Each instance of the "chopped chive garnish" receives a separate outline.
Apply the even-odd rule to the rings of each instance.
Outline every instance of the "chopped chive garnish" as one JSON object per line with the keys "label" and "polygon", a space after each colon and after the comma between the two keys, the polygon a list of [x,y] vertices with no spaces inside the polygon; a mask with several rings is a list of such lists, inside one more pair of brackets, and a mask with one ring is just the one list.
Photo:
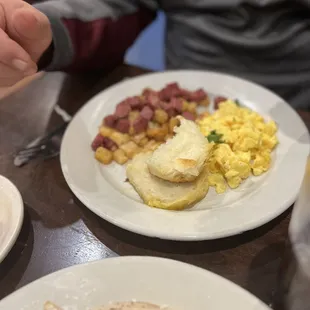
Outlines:
{"label": "chopped chive garnish", "polygon": [[209,142],[219,143],[223,143],[225,142],[221,140],[223,136],[223,134],[219,134],[214,130],[212,131],[211,131],[209,135],[208,134],[207,138]]}

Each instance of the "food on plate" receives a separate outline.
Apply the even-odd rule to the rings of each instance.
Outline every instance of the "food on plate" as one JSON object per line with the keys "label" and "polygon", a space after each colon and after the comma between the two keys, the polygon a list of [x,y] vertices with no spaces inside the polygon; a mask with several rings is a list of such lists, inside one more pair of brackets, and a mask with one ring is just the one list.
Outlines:
{"label": "food on plate", "polygon": [[44,305],[43,310],[62,310],[61,308],[57,306],[53,303],[48,301],[48,303],[47,301]]}
{"label": "food on plate", "polygon": [[[265,121],[262,115],[245,107],[237,100],[231,100],[221,96],[214,97],[215,112],[211,114],[205,110],[198,113],[198,106],[209,106],[209,99],[206,93],[201,89],[193,92],[183,89],[176,83],[171,83],[159,91],[145,89],[140,96],[130,97],[118,104],[114,114],[105,117],[104,122],[92,144],[96,159],[106,165],[114,161],[122,165],[128,163],[127,172],[129,180],[146,204],[154,207],[166,209],[183,209],[204,197],[208,190],[209,185],[215,188],[217,193],[224,193],[228,188],[236,189],[251,175],[258,176],[269,170],[272,162],[272,152],[278,143],[277,134],[277,125],[273,120]],[[184,184],[176,184],[189,182],[188,187]],[[197,186],[202,186],[199,192]],[[206,182],[203,187],[202,179]]]}
{"label": "food on plate", "polygon": [[[153,149],[163,143],[172,136],[174,127],[180,124],[176,117],[181,115],[185,118],[191,120],[195,120],[198,114],[197,110],[198,106],[208,106],[209,100],[207,93],[201,89],[194,91],[190,91],[182,88],[176,83],[167,84],[160,92],[147,88],[138,96],[130,97],[125,99],[116,106],[114,113],[105,117],[97,135],[93,141],[91,146],[95,154],[95,158],[103,164],[107,165],[114,161],[120,164],[124,164],[138,153],[150,150],[150,144]],[[124,154],[118,151],[123,150]]]}
{"label": "food on plate", "polygon": [[153,153],[148,160],[147,163],[148,168],[151,174],[165,180],[172,182],[190,182],[195,180],[199,175],[203,169],[208,155],[208,141],[202,133],[197,125],[192,121],[187,120],[182,117],[178,117],[180,120],[180,126],[174,128],[175,136],[167,141],[166,143],[159,146]]}
{"label": "food on plate", "polygon": [[214,98],[214,108],[217,110],[219,108],[219,104],[222,102],[224,102],[228,100],[228,98],[222,96],[218,96]]}
{"label": "food on plate", "polygon": [[[95,152],[95,157],[101,164],[108,165],[114,161],[119,164],[122,165],[139,153],[142,152],[152,151],[156,149],[162,142],[158,141],[154,138],[147,137],[146,133],[140,133],[136,135],[132,136],[111,130],[107,130],[105,126],[100,127],[100,132],[104,132],[108,136],[103,136],[100,134],[97,135],[92,144],[92,147]],[[168,139],[170,135],[164,137]]]}
{"label": "food on plate", "polygon": [[106,165],[111,163],[113,159],[113,153],[109,150],[105,148],[100,146],[100,147],[96,149],[95,156],[95,158],[103,164],[107,164]]}
{"label": "food on plate", "polygon": [[[170,310],[165,306],[160,306],[149,303],[143,302],[136,302],[132,301],[130,302],[123,302],[115,303],[104,306],[102,306],[98,308],[94,308],[93,310],[165,310]],[[63,310],[63,309],[50,302],[46,302],[44,306],[43,310]]]}
{"label": "food on plate", "polygon": [[126,302],[124,303],[116,303],[98,308],[93,310],[165,310],[170,310],[166,307],[161,307],[157,305],[152,304],[143,302]]}
{"label": "food on plate", "polygon": [[126,174],[129,181],[146,204],[152,207],[173,210],[181,210],[191,206],[205,197],[208,191],[208,173],[206,169],[203,169],[199,176],[193,182],[175,183],[159,178],[150,173],[147,163],[152,156],[152,152],[138,154],[127,164]]}
{"label": "food on plate", "polygon": [[271,120],[266,122],[263,117],[256,112],[241,106],[233,100],[224,100],[219,103],[218,109],[212,114],[204,114],[197,121],[201,131],[207,138],[210,144],[214,145],[210,152],[206,165],[209,172],[208,180],[210,185],[215,187],[217,193],[224,193],[227,188],[227,184],[231,188],[235,189],[246,179],[252,174],[256,176],[260,175],[270,169],[272,152],[278,143],[277,134],[277,126],[275,122]]}

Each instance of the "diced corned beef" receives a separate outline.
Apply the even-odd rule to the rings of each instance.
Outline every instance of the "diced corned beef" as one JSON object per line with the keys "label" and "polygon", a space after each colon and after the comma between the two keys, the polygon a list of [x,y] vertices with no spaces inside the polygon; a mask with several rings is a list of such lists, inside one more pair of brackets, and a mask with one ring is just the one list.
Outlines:
{"label": "diced corned beef", "polygon": [[139,98],[140,100],[140,105],[136,108],[140,110],[144,107],[144,106],[148,104],[148,102],[146,98],[145,97],[141,97]]}
{"label": "diced corned beef", "polygon": [[107,137],[103,137],[103,146],[109,150],[111,151],[115,151],[118,147],[114,141]]}
{"label": "diced corned beef", "polygon": [[177,82],[173,82],[168,84],[167,83],[166,88],[179,89],[180,89],[180,88]]}
{"label": "diced corned beef", "polygon": [[175,109],[171,108],[166,111],[169,117],[170,118],[176,116],[178,114]]}
{"label": "diced corned beef", "polygon": [[94,139],[91,145],[91,146],[94,152],[95,151],[98,150],[96,149],[102,146],[104,146],[104,138],[101,134],[97,134],[97,135]]}
{"label": "diced corned beef", "polygon": [[140,115],[135,121],[134,120],[133,126],[135,133],[140,133],[146,130],[148,126],[148,120],[147,120]]}
{"label": "diced corned beef", "polygon": [[172,83],[165,86],[160,92],[160,99],[163,100],[169,100],[174,97],[178,97],[181,96],[182,92],[182,90],[179,86],[178,83]]}
{"label": "diced corned beef", "polygon": [[140,109],[142,104],[143,104],[141,98],[137,96],[133,96],[135,97],[130,97],[126,99],[126,102],[130,105],[132,109]]}
{"label": "diced corned beef", "polygon": [[113,115],[109,115],[104,118],[104,125],[108,126],[109,127],[114,128],[117,118],[114,114]]}
{"label": "diced corned beef", "polygon": [[189,91],[185,89],[181,89],[181,93],[180,97],[181,97],[186,100],[189,100],[190,95],[190,91]]}
{"label": "diced corned beef", "polygon": [[176,110],[171,102],[167,103],[169,102],[161,102],[161,106],[160,106],[166,113],[167,111],[168,116],[171,117],[176,116],[178,114]]}
{"label": "diced corned beef", "polygon": [[122,102],[117,105],[116,110],[114,114],[119,118],[123,118],[128,116],[131,110],[131,107],[129,103],[127,102]]}
{"label": "diced corned beef", "polygon": [[170,98],[176,97],[180,97],[182,93],[182,91],[180,89],[176,90],[177,89],[174,89],[170,90]]}
{"label": "diced corned beef", "polygon": [[149,106],[145,106],[141,111],[140,115],[145,119],[149,121],[153,118],[154,114],[154,112]]}
{"label": "diced corned beef", "polygon": [[160,103],[160,99],[158,95],[159,94],[149,94],[149,95],[145,97],[146,103],[150,108],[155,109],[158,107],[159,107]]}
{"label": "diced corned beef", "polygon": [[227,99],[226,97],[218,96],[219,97],[215,97],[214,102],[214,108],[217,109],[218,109],[219,105],[219,103],[220,103],[227,100]]}
{"label": "diced corned beef", "polygon": [[180,98],[172,98],[170,102],[172,106],[176,111],[180,113],[181,111],[182,113],[183,104],[183,100]]}
{"label": "diced corned beef", "polygon": [[158,92],[149,88],[145,88],[142,93],[142,95],[147,97],[148,96],[152,94],[154,95],[158,95]]}
{"label": "diced corned beef", "polygon": [[167,89],[163,89],[159,92],[159,96],[160,100],[165,101],[169,101],[169,96],[166,90]]}
{"label": "diced corned beef", "polygon": [[176,116],[178,114],[174,107],[170,104],[166,107],[166,108],[165,110],[169,117],[170,118]]}
{"label": "diced corned beef", "polygon": [[188,92],[188,100],[196,102],[199,102],[203,100],[207,97],[207,93],[202,89],[198,89],[198,90],[192,92]]}
{"label": "diced corned beef", "polygon": [[116,122],[115,129],[118,130],[120,132],[124,133],[128,133],[130,128],[130,121],[127,119],[120,119]]}
{"label": "diced corned beef", "polygon": [[190,112],[186,111],[185,112],[184,111],[182,115],[185,119],[195,121],[195,117],[196,119],[195,115]]}
{"label": "diced corned beef", "polygon": [[168,109],[170,106],[171,108],[171,106],[170,102],[162,101],[161,100],[159,104],[159,108],[160,108],[164,110]]}

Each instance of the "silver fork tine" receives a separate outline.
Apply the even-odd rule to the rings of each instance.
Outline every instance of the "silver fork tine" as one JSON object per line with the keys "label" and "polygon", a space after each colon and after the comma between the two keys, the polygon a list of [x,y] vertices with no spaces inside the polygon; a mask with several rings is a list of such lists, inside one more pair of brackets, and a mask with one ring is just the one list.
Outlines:
{"label": "silver fork tine", "polygon": [[41,144],[43,145],[40,145],[26,149],[22,150],[18,153],[18,156],[27,156],[33,153],[35,153],[39,151],[44,149],[45,148],[45,144]]}
{"label": "silver fork tine", "polygon": [[25,153],[20,153],[16,158],[15,156],[14,164],[17,166],[21,166],[31,160],[35,158],[38,159],[43,159],[43,160],[54,157],[59,154],[59,151],[55,151],[49,150],[49,148],[47,144],[43,149],[41,145],[41,148],[36,150],[37,151],[32,150],[28,153],[24,152]]}
{"label": "silver fork tine", "polygon": [[56,156],[58,151],[53,150],[53,145],[52,138],[58,135],[62,135],[66,128],[69,122],[65,122],[60,126],[55,129],[44,136],[35,140],[29,144],[26,148],[18,152],[15,157],[14,162],[15,166],[21,166],[26,163],[30,160],[36,158],[41,158],[45,159]]}
{"label": "silver fork tine", "polygon": [[[29,150],[33,148],[34,149],[43,145],[51,138],[59,133],[62,133],[66,128],[68,124],[69,123],[63,123],[63,124],[59,126],[52,131],[48,133],[44,136],[38,140],[33,141],[34,146],[28,145],[28,147],[27,148],[20,151],[21,152],[22,152],[29,149]],[[39,144],[35,144],[36,141]]]}

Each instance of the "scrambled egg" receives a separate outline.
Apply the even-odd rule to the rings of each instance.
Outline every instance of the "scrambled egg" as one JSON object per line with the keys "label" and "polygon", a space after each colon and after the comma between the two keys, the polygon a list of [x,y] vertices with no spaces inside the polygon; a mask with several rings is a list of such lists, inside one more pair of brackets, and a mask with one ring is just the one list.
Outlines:
{"label": "scrambled egg", "polygon": [[206,136],[213,147],[207,162],[207,166],[209,170],[209,185],[215,187],[217,193],[224,193],[227,188],[227,184],[231,188],[235,189],[246,179],[251,175],[259,176],[270,168],[271,162],[271,154],[278,142],[276,135],[277,129],[277,124],[273,121],[265,122],[262,116],[248,108],[242,107],[232,100],[228,100],[219,104],[219,109],[211,115],[207,114],[197,121],[201,131]]}

